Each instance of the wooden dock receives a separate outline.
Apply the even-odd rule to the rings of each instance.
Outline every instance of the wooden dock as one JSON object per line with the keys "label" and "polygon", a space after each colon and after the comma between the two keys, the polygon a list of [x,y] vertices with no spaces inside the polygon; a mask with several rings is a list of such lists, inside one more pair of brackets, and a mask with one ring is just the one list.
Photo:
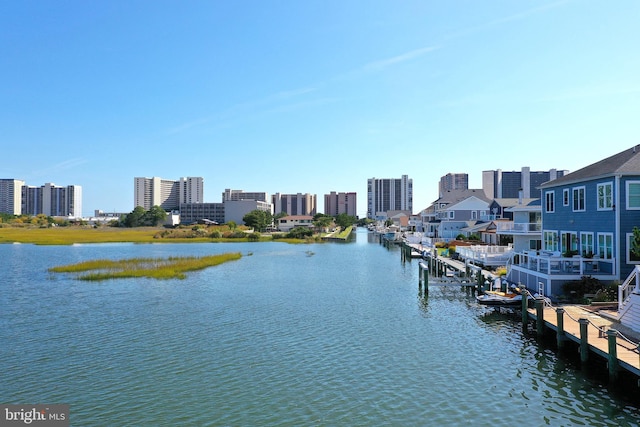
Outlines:
{"label": "wooden dock", "polygon": [[[532,298],[526,290],[523,295],[522,316],[523,330],[527,330],[533,321],[537,335],[543,336],[550,330],[555,332],[558,349],[562,348],[570,341],[579,347],[581,362],[587,362],[590,355],[595,355],[604,359],[607,363],[610,381],[617,381],[620,371],[627,371],[640,378],[640,334],[622,325],[611,317],[598,314],[597,310],[577,305],[552,306],[542,298]],[[447,271],[453,271],[455,276],[470,278],[470,268],[474,270],[478,290],[482,289],[486,280],[493,282],[497,276],[492,272],[475,265],[471,267],[463,262],[444,257],[427,256],[420,262],[419,287],[424,282],[425,295],[428,295],[428,271],[440,278],[448,276]],[[421,245],[404,243],[408,250],[423,251]],[[411,259],[405,253],[403,259]],[[529,307],[533,304],[534,308]]]}
{"label": "wooden dock", "polygon": [[[433,270],[439,272],[438,277],[454,277],[470,279],[472,275],[476,278],[475,282],[481,287],[485,286],[485,281],[493,282],[498,276],[493,272],[482,268],[482,267],[445,257],[428,255],[426,257],[422,257],[430,266],[433,274]],[[409,253],[423,253],[425,248],[418,244],[409,244],[405,243],[404,246]],[[401,251],[401,256],[405,259],[410,259],[411,257]]]}
{"label": "wooden dock", "polygon": [[607,363],[609,371],[610,380],[615,381],[620,371],[625,370],[640,378],[640,347],[638,343],[640,334],[625,327],[616,321],[600,315],[596,312],[588,309],[584,306],[568,305],[553,307],[546,305],[541,300],[536,299],[536,307],[527,309],[523,316],[523,322],[527,319],[522,328],[527,328],[529,321],[534,321],[538,335],[546,334],[545,328],[555,331],[558,348],[562,348],[567,340],[577,344],[580,352],[582,362],[587,362],[591,353],[603,358]]}

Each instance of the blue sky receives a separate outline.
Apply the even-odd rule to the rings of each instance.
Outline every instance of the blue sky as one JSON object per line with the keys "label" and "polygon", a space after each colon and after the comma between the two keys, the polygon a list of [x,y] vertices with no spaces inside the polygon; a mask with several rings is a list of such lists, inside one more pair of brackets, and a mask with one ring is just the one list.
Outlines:
{"label": "blue sky", "polygon": [[249,1],[2,1],[0,8],[0,178],[18,178],[35,187],[47,183],[83,186],[83,211],[87,216],[97,209],[128,212],[133,209],[133,177],[141,176],[175,179],[188,175],[205,178],[205,202],[219,202],[224,188],[273,193],[315,193],[322,208],[324,193],[357,191],[359,214],[366,215],[366,179],[412,177],[415,213],[436,200],[439,177],[451,172],[468,172],[471,187],[480,188],[482,170],[577,169],[640,143],[640,2],[635,0],[500,1],[496,0],[442,1],[317,0]]}

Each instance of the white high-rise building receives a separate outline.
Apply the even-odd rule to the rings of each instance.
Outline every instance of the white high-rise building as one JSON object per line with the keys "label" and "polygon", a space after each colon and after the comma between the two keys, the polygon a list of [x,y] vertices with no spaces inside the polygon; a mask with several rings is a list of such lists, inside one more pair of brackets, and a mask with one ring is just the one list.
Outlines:
{"label": "white high-rise building", "polygon": [[49,216],[53,216],[73,218],[82,218],[82,186],[72,185],[64,187],[57,186],[52,183],[47,183],[40,187],[22,186],[21,195],[21,208],[22,214],[29,215],[34,215],[43,214]]}
{"label": "white high-rise building", "polygon": [[413,188],[412,180],[406,175],[402,175],[401,179],[378,179],[374,178],[368,179],[367,218],[373,219],[377,217],[386,217],[386,212],[399,210],[412,212],[413,208]]}
{"label": "white high-rise building", "polygon": [[149,178],[143,177],[136,177],[134,180],[134,203],[135,207],[140,206],[147,210],[154,206],[159,206],[167,211],[180,209],[180,203],[203,203],[203,185],[204,179],[201,177],[191,177],[181,178],[176,181],[163,179],[158,177]]}
{"label": "white high-rise building", "polygon": [[25,184],[24,181],[13,179],[0,179],[0,213],[5,213],[15,215],[20,215],[22,207],[22,188]]}

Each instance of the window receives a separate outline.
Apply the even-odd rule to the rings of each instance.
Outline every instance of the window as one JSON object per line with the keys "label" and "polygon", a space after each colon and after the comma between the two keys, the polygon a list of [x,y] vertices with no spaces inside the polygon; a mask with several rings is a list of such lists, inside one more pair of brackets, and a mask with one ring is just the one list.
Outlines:
{"label": "window", "polygon": [[554,193],[553,191],[549,191],[545,193],[545,211],[549,213],[553,213],[555,211],[554,200]]}
{"label": "window", "polygon": [[606,183],[602,183],[597,185],[597,210],[611,210],[613,207],[613,196],[612,192],[613,190],[613,186],[611,182]]}
{"label": "window", "polygon": [[640,181],[628,181],[627,184],[627,199],[626,203],[627,209],[640,209]]}
{"label": "window", "polygon": [[448,213],[449,219],[454,219],[455,215],[455,212],[453,211],[449,211]]}
{"label": "window", "polygon": [[585,188],[584,186],[582,187],[577,187],[572,189],[573,193],[573,211],[584,211],[585,209]]}
{"label": "window", "polygon": [[597,237],[598,243],[598,254],[601,258],[606,259],[612,259],[613,255],[613,233],[598,233]]}
{"label": "window", "polygon": [[471,211],[471,218],[472,220],[476,220],[477,218],[477,211]]}
{"label": "window", "polygon": [[555,231],[544,231],[543,234],[543,238],[544,250],[554,252],[558,250],[558,233]]}
{"label": "window", "polygon": [[586,257],[593,256],[595,252],[594,249],[594,237],[593,233],[589,232],[584,232],[580,234],[580,251],[581,255]]}
{"label": "window", "polygon": [[626,238],[627,236],[627,263],[634,264],[640,264],[640,254],[636,254],[632,252],[633,247],[634,235],[633,233],[627,233]]}
{"label": "window", "polygon": [[563,189],[563,205],[565,206],[569,206],[569,189]]}

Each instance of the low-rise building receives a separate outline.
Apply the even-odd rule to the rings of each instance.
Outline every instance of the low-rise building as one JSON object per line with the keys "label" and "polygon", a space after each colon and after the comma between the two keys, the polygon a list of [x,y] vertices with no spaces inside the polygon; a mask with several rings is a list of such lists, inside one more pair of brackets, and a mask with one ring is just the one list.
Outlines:
{"label": "low-rise building", "polygon": [[291,230],[296,227],[306,227],[310,228],[313,227],[313,217],[308,215],[292,215],[283,217],[277,220],[277,226],[280,231],[287,232]]}

